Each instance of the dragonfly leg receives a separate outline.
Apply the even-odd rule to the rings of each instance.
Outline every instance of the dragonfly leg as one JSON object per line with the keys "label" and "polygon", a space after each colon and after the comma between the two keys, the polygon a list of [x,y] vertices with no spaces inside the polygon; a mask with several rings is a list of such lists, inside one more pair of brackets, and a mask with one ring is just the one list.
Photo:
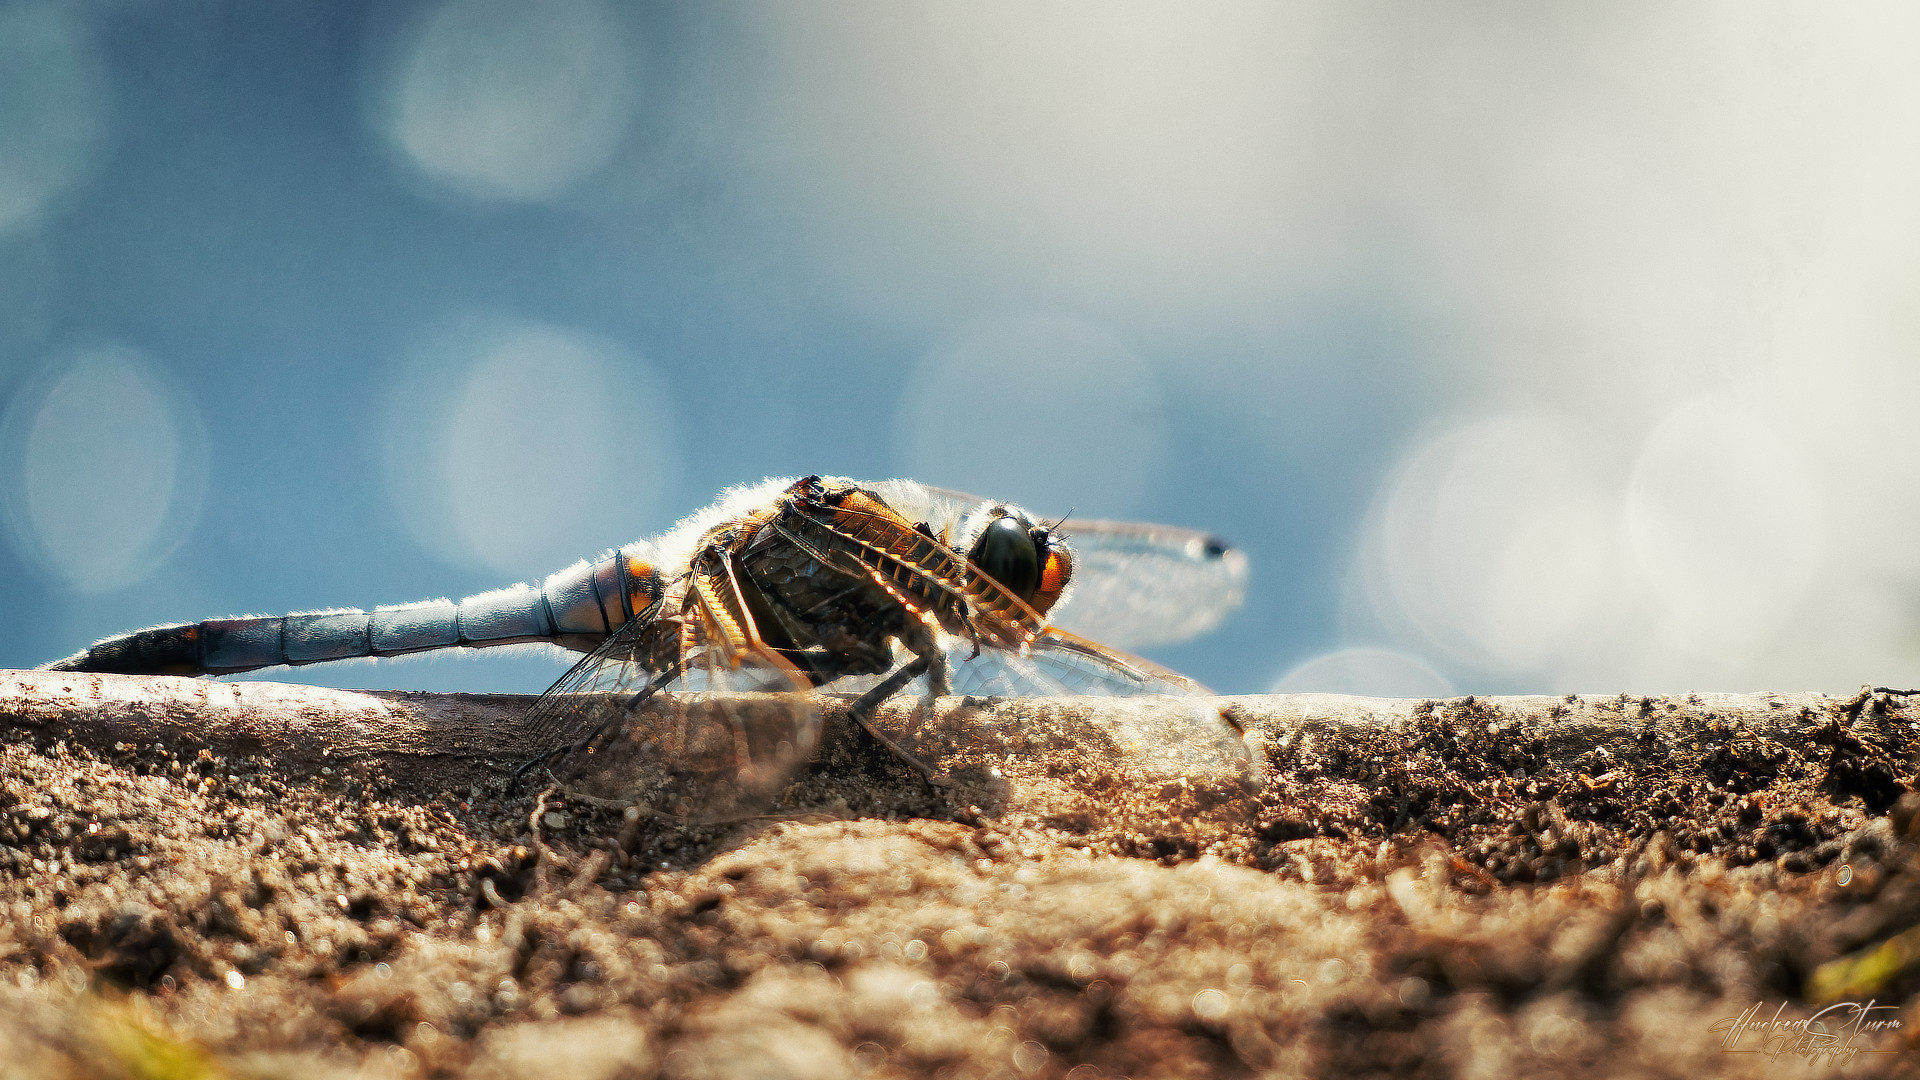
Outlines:
{"label": "dragonfly leg", "polygon": [[944,652],[934,651],[928,654],[923,654],[922,659],[930,659],[928,670],[928,698],[948,696],[952,694],[949,666]]}
{"label": "dragonfly leg", "polygon": [[511,799],[516,795],[522,782],[530,772],[550,762],[573,748],[578,743],[554,748],[538,754],[524,761],[517,766],[509,778],[504,794],[504,798]]}
{"label": "dragonfly leg", "polygon": [[917,772],[930,787],[936,786],[934,770],[873,725],[871,717],[877,707],[917,677],[927,671],[930,665],[929,654],[924,654],[903,665],[885,680],[864,693],[849,706],[847,714],[869,735]]}
{"label": "dragonfly leg", "polygon": [[926,673],[927,693],[916,703],[911,721],[907,726],[905,734],[908,738],[915,734],[933,713],[936,699],[951,695],[950,671],[946,653],[937,649],[921,653],[920,658],[928,662]]}

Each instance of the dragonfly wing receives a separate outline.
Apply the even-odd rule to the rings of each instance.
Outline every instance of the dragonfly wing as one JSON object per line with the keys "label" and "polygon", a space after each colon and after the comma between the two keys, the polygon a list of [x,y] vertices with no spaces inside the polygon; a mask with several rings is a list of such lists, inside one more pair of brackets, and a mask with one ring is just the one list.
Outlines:
{"label": "dragonfly wing", "polygon": [[1146,694],[1198,696],[1212,693],[1204,686],[1151,662],[1050,627],[1033,642],[1025,657],[1007,649],[983,648],[976,657],[965,642],[950,649],[947,654],[954,693],[981,696],[1132,696]]}
{"label": "dragonfly wing", "polygon": [[[1244,732],[1226,720],[1202,686],[1150,663],[1069,635],[1047,630],[1024,654],[988,646],[975,655],[967,643],[946,652],[954,697],[921,703],[913,709],[890,711],[877,718],[889,735],[937,773],[971,784],[987,783],[991,777],[1095,775],[1157,787],[1170,783],[1215,792],[1214,803],[1244,799],[1261,774],[1260,757]],[[1138,698],[1123,705],[1071,700],[1077,696]],[[1006,699],[989,708],[977,699],[984,696]]]}
{"label": "dragonfly wing", "polygon": [[697,821],[730,821],[764,810],[813,751],[819,732],[819,711],[804,678],[779,656],[758,650],[730,653],[716,646],[698,648],[677,669],[655,673],[639,660],[643,614],[575,667],[535,704],[529,729],[557,751],[547,769],[572,794]]}
{"label": "dragonfly wing", "polygon": [[[1069,520],[1059,528],[1075,554],[1072,583],[1066,596],[1050,613],[1050,622],[1081,636],[1130,650],[1183,641],[1213,629],[1243,602],[1248,571],[1246,556],[1211,534],[1173,526],[1098,520]],[[898,479],[870,486],[907,520],[930,522],[936,532],[958,529],[965,518],[995,504],[977,495]]]}
{"label": "dragonfly wing", "polygon": [[1209,534],[1171,526],[1103,521],[1069,521],[1062,528],[1075,557],[1070,591],[1050,614],[1055,626],[1130,650],[1182,641],[1212,630],[1243,602],[1248,569],[1245,556]]}
{"label": "dragonfly wing", "polygon": [[633,618],[567,671],[535,702],[524,724],[530,748],[543,753],[564,749],[594,734],[615,712],[619,703],[648,690],[655,680],[654,674],[639,658],[639,639],[651,615],[646,612]]}

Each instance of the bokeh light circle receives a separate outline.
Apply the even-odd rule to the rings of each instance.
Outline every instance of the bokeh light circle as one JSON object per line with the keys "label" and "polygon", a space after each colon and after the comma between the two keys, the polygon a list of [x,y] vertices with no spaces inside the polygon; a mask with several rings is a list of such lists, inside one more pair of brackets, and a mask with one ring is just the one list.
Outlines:
{"label": "bokeh light circle", "polygon": [[1349,647],[1318,655],[1293,667],[1274,682],[1268,692],[1278,694],[1325,693],[1394,698],[1439,698],[1453,695],[1453,686],[1441,672],[1419,657],[1395,650],[1372,647]]}
{"label": "bokeh light circle", "polygon": [[411,364],[390,395],[385,464],[391,497],[419,543],[450,562],[481,565],[519,578],[550,572],[580,557],[631,540],[663,519],[681,466],[675,406],[662,381],[647,365],[590,335],[536,322],[472,315],[453,320],[414,349]]}
{"label": "bokeh light circle", "polygon": [[1112,517],[1133,515],[1164,473],[1169,434],[1159,384],[1148,365],[1109,332],[1081,320],[1052,315],[983,319],[929,353],[911,374],[895,418],[894,449],[899,472],[915,479],[1022,504],[1036,513]]}
{"label": "bokeh light circle", "polygon": [[1723,398],[1697,398],[1673,409],[1645,440],[1626,492],[1625,515],[1633,566],[1664,619],[1663,628],[1673,645],[1726,658],[1752,652],[1791,616],[1821,563],[1825,543],[1823,500],[1801,455],[1761,413]]}
{"label": "bokeh light circle", "polygon": [[0,233],[36,221],[50,202],[70,186],[94,159],[105,135],[108,98],[105,73],[87,32],[68,9],[56,5],[30,2],[0,7]]}
{"label": "bokeh light circle", "polygon": [[1568,432],[1567,422],[1549,415],[1519,412],[1497,415],[1454,428],[1414,449],[1390,477],[1371,512],[1360,568],[1366,590],[1382,620],[1425,648],[1486,671],[1514,675],[1538,672],[1600,634],[1606,586],[1617,578],[1617,514],[1600,477],[1601,466]]}
{"label": "bokeh light circle", "polygon": [[398,51],[374,104],[376,121],[389,139],[422,174],[467,196],[490,201],[543,201],[562,193],[607,163],[619,146],[630,122],[636,95],[636,64],[625,27],[611,8],[598,0],[444,0],[423,13]]}
{"label": "bokeh light circle", "polygon": [[90,594],[107,593],[143,581],[178,547],[197,520],[205,490],[206,436],[197,411],[160,368],[138,352],[122,346],[102,345],[80,349],[57,360],[40,379],[13,397],[0,427],[7,458],[6,502],[12,537],[20,551],[74,591]]}

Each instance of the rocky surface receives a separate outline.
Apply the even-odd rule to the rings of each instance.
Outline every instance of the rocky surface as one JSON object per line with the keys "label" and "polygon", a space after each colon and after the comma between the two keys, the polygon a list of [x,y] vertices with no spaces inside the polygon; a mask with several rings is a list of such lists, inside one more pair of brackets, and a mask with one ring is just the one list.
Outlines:
{"label": "rocky surface", "polygon": [[[946,700],[924,715],[901,706],[886,722],[934,741],[954,732],[996,732],[946,786],[931,786],[830,712],[814,767],[750,820],[700,823],[538,792],[504,796],[506,774],[530,749],[517,729],[528,699],[345,692],[268,684],[0,671],[0,1073],[10,1076],[874,1077],[1768,1075],[1815,1065],[1851,1076],[1920,1074],[1920,797],[1913,794],[1920,696],[1871,689],[1846,700],[1806,694],[1384,700],[1307,696],[1208,699],[1197,714],[1160,702]],[[1248,775],[1175,753],[1178,732],[1250,733],[1260,767]],[[1826,1034],[1789,1028],[1826,1007]],[[1845,1004],[1874,1002],[1861,1024]]]}

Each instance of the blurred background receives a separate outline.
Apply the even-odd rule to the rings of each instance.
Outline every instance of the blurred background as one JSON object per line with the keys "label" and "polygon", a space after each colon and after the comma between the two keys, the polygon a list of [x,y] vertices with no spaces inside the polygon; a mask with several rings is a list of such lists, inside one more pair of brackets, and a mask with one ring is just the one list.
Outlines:
{"label": "blurred background", "polygon": [[[779,474],[907,475],[1063,514],[1165,521],[1219,532],[1251,558],[1249,603],[1216,634],[1154,655],[1223,691],[1318,690],[1397,694],[1815,689],[1920,681],[1920,177],[1920,10],[1907,5],[1354,3],[628,3],[617,0],[431,0],[415,2],[0,1],[0,666],[33,666],[144,624],[462,595],[531,577],[671,524],[728,485]],[[565,667],[556,657],[482,654],[275,673],[330,685],[538,691]]]}

